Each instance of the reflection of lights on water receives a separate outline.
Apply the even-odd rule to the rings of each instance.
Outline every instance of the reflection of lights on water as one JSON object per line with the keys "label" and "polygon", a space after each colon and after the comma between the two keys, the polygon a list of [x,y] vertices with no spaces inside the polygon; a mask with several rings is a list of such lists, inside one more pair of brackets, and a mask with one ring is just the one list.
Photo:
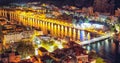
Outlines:
{"label": "reflection of lights on water", "polygon": [[100,49],[100,42],[98,42],[97,45],[98,49]]}
{"label": "reflection of lights on water", "polygon": [[90,46],[87,46],[87,50],[90,51]]}
{"label": "reflection of lights on water", "polygon": [[108,46],[108,39],[106,39],[105,41],[107,48]]}
{"label": "reflection of lights on water", "polygon": [[95,45],[97,44],[92,44],[92,46],[94,49],[95,51],[96,49]]}
{"label": "reflection of lights on water", "polygon": [[106,39],[105,42],[105,48],[107,52],[109,50],[109,46],[108,39]]}
{"label": "reflection of lights on water", "polygon": [[86,32],[82,30],[81,32],[80,30],[80,40],[83,41],[84,41],[85,33]]}

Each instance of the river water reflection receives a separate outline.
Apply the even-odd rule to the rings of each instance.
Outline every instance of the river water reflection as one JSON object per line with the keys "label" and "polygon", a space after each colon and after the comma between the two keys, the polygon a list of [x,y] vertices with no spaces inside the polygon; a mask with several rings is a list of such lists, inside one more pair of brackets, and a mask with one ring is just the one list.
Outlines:
{"label": "river water reflection", "polygon": [[[102,40],[95,43],[84,46],[87,50],[92,51],[90,50],[95,50],[98,55],[108,61],[110,61],[107,63],[120,63],[120,47],[119,49],[120,46],[118,45],[119,43],[112,42],[114,41],[110,39],[104,39],[106,40]],[[116,44],[117,44],[117,45],[116,46]]]}

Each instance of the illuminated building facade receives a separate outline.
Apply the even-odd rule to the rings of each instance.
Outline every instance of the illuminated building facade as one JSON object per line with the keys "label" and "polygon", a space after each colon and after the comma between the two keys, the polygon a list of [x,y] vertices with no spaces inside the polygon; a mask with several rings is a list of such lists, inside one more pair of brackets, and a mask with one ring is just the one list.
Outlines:
{"label": "illuminated building facade", "polygon": [[[86,30],[84,29],[85,30],[76,27],[74,27],[73,23],[63,20],[58,19],[46,18],[45,13],[46,10],[41,11],[40,10],[41,14],[35,14],[37,13],[30,11],[18,10],[14,9],[16,10],[11,10],[1,9],[0,12],[0,16],[5,17],[10,19],[10,21],[19,21],[17,22],[24,24],[22,25],[34,27],[43,31],[44,34],[48,34],[48,30],[49,32],[52,36],[53,36],[61,38],[64,38],[65,36],[69,36],[71,40],[80,40],[80,38],[83,42],[85,36],[90,35],[90,32],[94,32],[97,32],[94,30],[88,30],[87,28],[87,31],[90,31],[88,32],[83,31]],[[81,34],[85,34],[86,35],[79,35]],[[81,38],[79,37],[81,36]]]}

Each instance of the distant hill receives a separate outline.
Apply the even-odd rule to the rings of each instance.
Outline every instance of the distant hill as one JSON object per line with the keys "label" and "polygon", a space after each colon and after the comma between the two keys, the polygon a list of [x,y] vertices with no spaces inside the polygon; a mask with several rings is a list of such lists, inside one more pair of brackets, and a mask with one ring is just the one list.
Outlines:
{"label": "distant hill", "polygon": [[[94,0],[0,0],[0,4],[1,6],[4,5],[8,5],[10,3],[21,3],[34,2],[34,1],[39,2],[37,1],[41,2],[44,2],[51,3],[58,6],[67,5],[73,5],[79,7],[86,7],[93,6],[93,4]],[[118,7],[120,7],[120,3],[119,5],[120,1],[120,0],[114,0],[115,2],[115,8]],[[110,1],[112,0],[108,0]]]}
{"label": "distant hill", "polygon": [[23,3],[30,2],[39,1],[43,2],[52,3],[58,6],[61,5],[74,5],[80,7],[87,6],[91,6],[93,2],[93,0],[0,0],[0,5],[8,5],[10,3]]}

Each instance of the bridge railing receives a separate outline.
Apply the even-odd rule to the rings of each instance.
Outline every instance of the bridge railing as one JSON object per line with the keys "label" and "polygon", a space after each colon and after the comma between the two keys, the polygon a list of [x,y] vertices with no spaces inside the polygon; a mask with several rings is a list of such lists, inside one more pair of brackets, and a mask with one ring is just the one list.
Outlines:
{"label": "bridge railing", "polygon": [[94,43],[101,40],[112,37],[112,35],[113,34],[109,33],[105,35],[100,37],[94,38],[90,40],[79,42],[78,44],[82,45],[86,45],[92,43]]}

